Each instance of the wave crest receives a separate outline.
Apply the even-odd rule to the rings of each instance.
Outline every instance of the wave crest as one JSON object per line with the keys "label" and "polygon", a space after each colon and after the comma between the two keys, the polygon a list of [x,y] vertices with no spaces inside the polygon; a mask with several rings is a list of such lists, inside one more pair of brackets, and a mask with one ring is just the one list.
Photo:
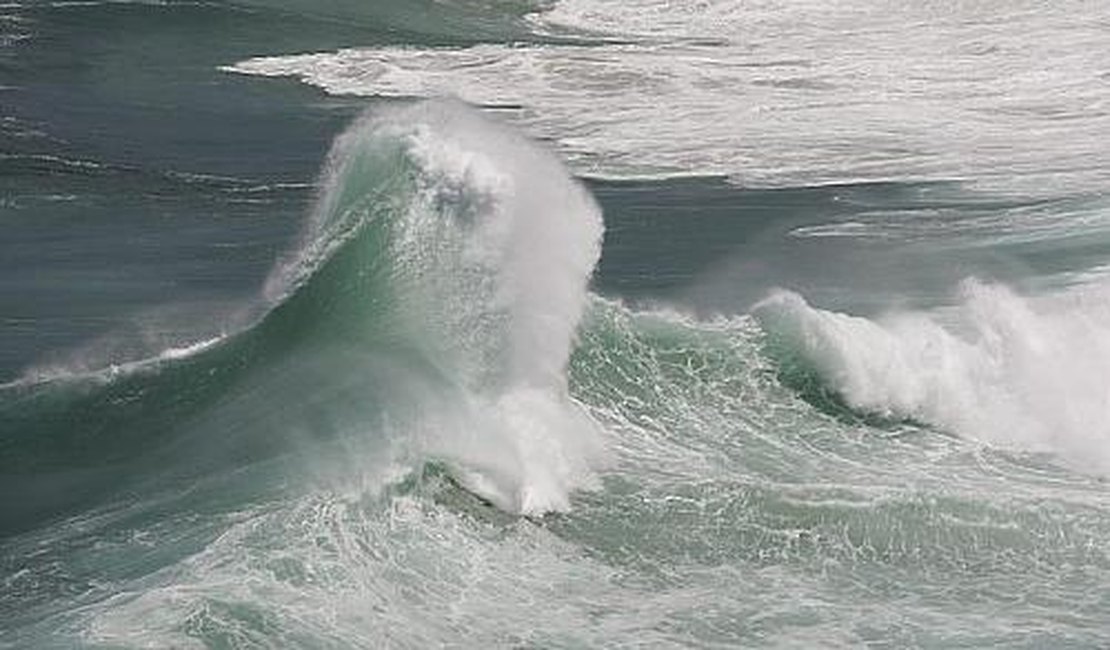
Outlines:
{"label": "wave crest", "polygon": [[342,272],[373,276],[360,293],[343,298],[374,304],[374,344],[408,348],[432,368],[434,390],[414,386],[412,394],[424,393],[423,450],[443,457],[457,468],[460,480],[503,508],[528,513],[568,507],[568,490],[590,483],[600,447],[587,417],[571,401],[567,393],[566,366],[586,301],[588,281],[600,253],[601,212],[588,192],[572,178],[554,156],[505,127],[454,101],[433,101],[375,111],[361,119],[336,141],[321,185],[323,189],[297,255],[276,269],[268,290],[277,295],[307,279],[311,285],[342,249],[358,259],[357,265]]}

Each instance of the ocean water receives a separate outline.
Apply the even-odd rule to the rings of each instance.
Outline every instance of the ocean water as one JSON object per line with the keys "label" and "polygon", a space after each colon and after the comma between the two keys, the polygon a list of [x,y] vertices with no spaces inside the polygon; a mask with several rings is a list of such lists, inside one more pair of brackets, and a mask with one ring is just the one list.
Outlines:
{"label": "ocean water", "polygon": [[1097,2],[814,0],[444,0],[18,1],[0,5],[0,648],[27,648],[910,648],[1100,648],[1110,644],[1110,103],[1110,6]]}

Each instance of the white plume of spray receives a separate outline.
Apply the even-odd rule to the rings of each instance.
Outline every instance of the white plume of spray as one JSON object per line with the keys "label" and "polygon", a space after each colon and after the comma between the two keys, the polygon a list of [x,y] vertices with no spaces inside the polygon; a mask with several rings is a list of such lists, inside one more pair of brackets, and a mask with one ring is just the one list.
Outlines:
{"label": "white plume of spray", "polygon": [[771,295],[752,310],[764,329],[805,360],[852,408],[885,416],[916,419],[988,444],[1058,455],[1087,471],[1110,472],[1110,284],[1096,285],[1040,299],[1022,298],[1004,286],[968,280],[961,286],[961,302],[950,318],[923,312],[895,313],[873,320],[810,307],[798,294],[783,291]]}
{"label": "white plume of spray", "polygon": [[[370,202],[394,201],[388,224],[377,224],[388,231],[382,272],[390,295],[390,326],[439,373],[450,389],[413,386],[413,392],[424,391],[423,417],[412,434],[424,454],[445,459],[462,483],[505,510],[532,514],[568,508],[571,490],[593,485],[604,455],[594,423],[570,400],[565,371],[586,300],[588,281],[599,255],[603,227],[599,208],[586,189],[573,179],[556,157],[504,126],[457,102],[440,100],[372,111],[336,140],[322,184],[324,189],[309,229],[329,241],[335,232],[351,232],[350,215],[332,213],[361,181],[357,174],[402,174],[404,180],[389,187],[406,195],[404,202],[371,193]],[[383,213],[369,209],[363,219],[383,219]],[[327,251],[332,244],[307,243],[307,247]]]}

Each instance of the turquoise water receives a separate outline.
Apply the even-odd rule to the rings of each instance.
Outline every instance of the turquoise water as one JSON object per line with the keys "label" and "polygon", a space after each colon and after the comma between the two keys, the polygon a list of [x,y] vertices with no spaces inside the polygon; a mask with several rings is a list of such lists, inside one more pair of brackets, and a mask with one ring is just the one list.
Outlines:
{"label": "turquoise water", "polygon": [[831,8],[799,0],[773,3],[564,0],[556,2],[11,3],[0,9],[0,220],[0,647],[136,647],[1104,647],[1110,637],[1110,503],[1107,496],[1110,333],[1107,198],[1107,11],[1090,3],[892,7],[865,0]]}

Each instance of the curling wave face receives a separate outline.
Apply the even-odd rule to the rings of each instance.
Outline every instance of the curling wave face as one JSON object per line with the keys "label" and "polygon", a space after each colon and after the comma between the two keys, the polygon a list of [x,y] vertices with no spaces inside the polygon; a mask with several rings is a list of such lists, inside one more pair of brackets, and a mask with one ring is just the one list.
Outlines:
{"label": "curling wave face", "polygon": [[333,257],[335,246],[358,246],[364,270],[377,278],[365,294],[346,298],[378,303],[374,337],[385,336],[389,346],[405,345],[425,361],[445,387],[419,409],[428,413],[429,447],[460,468],[460,480],[508,511],[535,513],[566,508],[569,490],[592,482],[591,465],[600,453],[590,421],[568,400],[565,371],[576,329],[585,304],[587,282],[601,250],[601,212],[587,192],[548,153],[462,105],[447,101],[377,112],[361,120],[339,138],[330,156],[321,198],[296,257],[277,269],[267,290],[298,284],[295,277],[312,276]]}
{"label": "curling wave face", "polygon": [[[27,494],[25,503],[5,506],[5,518],[16,526],[97,499],[115,483],[154,478],[167,471],[193,476],[281,454],[313,437],[376,457],[375,463],[444,461],[462,483],[508,511],[534,513],[567,508],[570,490],[595,484],[594,467],[605,458],[593,424],[568,396],[565,370],[603,233],[600,212],[590,196],[548,153],[459,103],[433,102],[378,111],[358,121],[336,141],[321,179],[319,198],[296,247],[274,269],[263,290],[263,315],[243,328],[193,346],[178,347],[146,359],[91,369],[84,363],[31,376],[5,388],[0,413],[17,436],[5,442],[16,450],[5,458],[6,484]],[[91,447],[90,455],[73,451],[78,437]],[[69,482],[73,489],[60,492],[49,485]],[[89,423],[76,431],[71,424],[77,417]]]}

